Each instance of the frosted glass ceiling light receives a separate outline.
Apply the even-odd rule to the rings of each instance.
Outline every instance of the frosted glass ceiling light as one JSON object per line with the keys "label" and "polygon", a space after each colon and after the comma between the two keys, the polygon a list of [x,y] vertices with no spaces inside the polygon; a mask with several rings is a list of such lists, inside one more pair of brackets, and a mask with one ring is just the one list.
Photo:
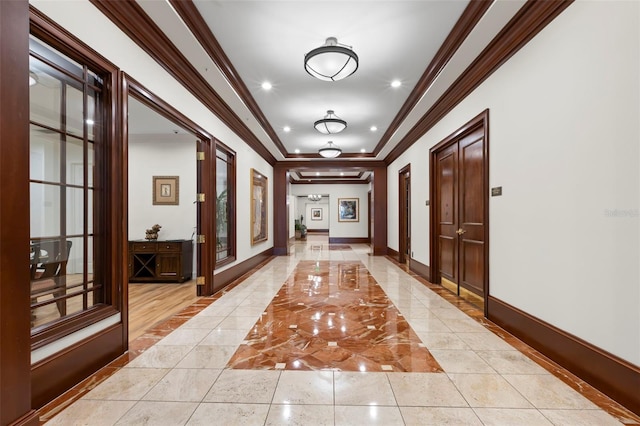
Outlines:
{"label": "frosted glass ceiling light", "polygon": [[334,158],[338,156],[342,153],[342,150],[338,147],[331,141],[329,141],[327,145],[319,150],[319,154],[323,157],[328,158]]}
{"label": "frosted glass ceiling light", "polygon": [[324,118],[317,121],[314,124],[315,129],[321,133],[326,134],[335,134],[343,131],[347,126],[347,122],[339,118],[335,115],[333,110],[328,110],[327,114]]}
{"label": "frosted glass ceiling light", "polygon": [[304,62],[305,70],[312,76],[324,81],[337,81],[345,78],[351,75],[357,70],[359,62],[357,54],[348,46],[343,45],[339,45],[335,37],[329,37],[323,46],[314,49],[305,55]]}

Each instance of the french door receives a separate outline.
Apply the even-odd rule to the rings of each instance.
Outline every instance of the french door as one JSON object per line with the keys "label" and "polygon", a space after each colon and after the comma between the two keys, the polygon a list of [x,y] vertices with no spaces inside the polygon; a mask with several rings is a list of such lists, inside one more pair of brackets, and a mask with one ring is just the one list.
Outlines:
{"label": "french door", "polygon": [[461,132],[453,133],[461,135],[446,140],[432,149],[431,156],[432,165],[431,176],[433,206],[432,211],[432,281],[442,283],[460,296],[468,295],[470,301],[486,306],[486,298],[488,291],[488,150],[486,138],[486,128],[481,121]]}

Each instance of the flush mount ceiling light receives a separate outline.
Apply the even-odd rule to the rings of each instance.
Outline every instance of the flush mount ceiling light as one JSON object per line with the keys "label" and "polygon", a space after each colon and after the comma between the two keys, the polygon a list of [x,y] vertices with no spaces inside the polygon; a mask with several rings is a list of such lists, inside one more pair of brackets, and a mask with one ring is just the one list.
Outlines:
{"label": "flush mount ceiling light", "polygon": [[328,110],[327,114],[324,118],[317,121],[314,124],[315,129],[321,133],[326,134],[335,134],[343,131],[347,126],[347,122],[339,118],[335,115],[333,110]]}
{"label": "flush mount ceiling light", "polygon": [[322,157],[327,158],[334,158],[338,156],[342,153],[342,150],[338,147],[331,141],[329,141],[327,145],[319,150],[319,153]]}
{"label": "flush mount ceiling light", "polygon": [[318,194],[309,194],[308,197],[309,200],[312,201],[316,202],[321,200],[322,199],[322,195]]}
{"label": "flush mount ceiling light", "polygon": [[312,76],[324,81],[335,81],[343,79],[351,75],[357,70],[359,62],[357,54],[349,46],[338,44],[336,37],[329,37],[323,46],[314,49],[305,55],[304,62],[305,70]]}

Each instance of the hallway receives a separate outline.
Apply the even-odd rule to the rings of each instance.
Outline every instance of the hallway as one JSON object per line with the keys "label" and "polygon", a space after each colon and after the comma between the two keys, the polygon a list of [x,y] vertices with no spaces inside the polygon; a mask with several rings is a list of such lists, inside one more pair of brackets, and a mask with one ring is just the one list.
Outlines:
{"label": "hallway", "polygon": [[42,410],[42,418],[49,425],[89,424],[162,425],[273,425],[277,424],[322,425],[440,425],[592,425],[637,424],[640,419],[481,317],[480,311],[446,292],[414,277],[387,257],[371,257],[369,245],[329,245],[326,236],[309,235],[308,241],[295,243],[290,256],[275,257],[222,295],[199,299],[195,304],[131,343],[129,352]]}

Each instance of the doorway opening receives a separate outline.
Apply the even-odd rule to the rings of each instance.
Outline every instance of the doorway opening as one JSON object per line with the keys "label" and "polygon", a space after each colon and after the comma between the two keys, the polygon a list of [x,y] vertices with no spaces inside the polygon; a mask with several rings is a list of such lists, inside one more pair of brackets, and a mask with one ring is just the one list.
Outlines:
{"label": "doorway opening", "polygon": [[430,197],[432,204],[430,223],[430,235],[431,281],[437,283],[484,310],[487,316],[487,301],[489,290],[489,216],[488,109],[480,114],[430,150]]}
{"label": "doorway opening", "polygon": [[202,171],[210,170],[200,154],[210,146],[210,139],[187,119],[170,106],[133,81],[125,78],[124,84],[125,94],[124,120],[127,170],[123,185],[128,194],[127,275],[125,292],[128,302],[123,310],[128,328],[127,338],[129,342],[144,334],[148,329],[194,303],[202,293],[204,284],[212,285],[212,273],[206,274],[211,257],[209,244],[204,244],[209,227],[203,226],[202,219],[211,216],[204,210],[209,209],[204,202],[210,186],[210,174]]}
{"label": "doorway opening", "polygon": [[399,258],[399,262],[409,264],[411,257],[411,213],[410,209],[411,199],[410,172],[410,164],[400,170],[399,175]]}

